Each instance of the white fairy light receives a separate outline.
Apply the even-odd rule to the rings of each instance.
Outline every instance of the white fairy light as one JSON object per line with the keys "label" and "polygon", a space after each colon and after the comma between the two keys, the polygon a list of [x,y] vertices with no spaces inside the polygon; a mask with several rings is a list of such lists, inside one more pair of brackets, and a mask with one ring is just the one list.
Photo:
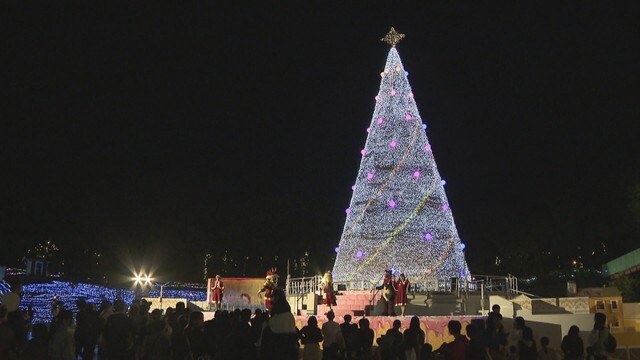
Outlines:
{"label": "white fairy light", "polygon": [[464,246],[460,241],[453,217],[444,189],[444,181],[440,176],[409,83],[398,53],[394,45],[390,50],[385,68],[381,73],[381,83],[365,146],[361,153],[362,158],[345,224],[332,274],[335,281],[362,280],[377,282],[381,277],[385,269],[393,268],[418,282],[426,276],[439,278],[468,277],[469,272],[464,256]]}

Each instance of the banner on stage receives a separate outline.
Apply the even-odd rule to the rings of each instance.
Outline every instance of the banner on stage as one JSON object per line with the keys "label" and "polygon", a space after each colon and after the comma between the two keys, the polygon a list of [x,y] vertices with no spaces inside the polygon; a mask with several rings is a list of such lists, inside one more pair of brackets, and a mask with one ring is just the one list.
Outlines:
{"label": "banner on stage", "polygon": [[[222,278],[221,281],[223,282],[224,288],[223,298],[222,302],[228,304],[236,304],[253,305],[260,304],[261,300],[258,295],[258,291],[261,290],[264,284],[265,280],[264,278]],[[207,281],[207,298],[210,304],[212,300],[212,287],[215,281],[215,278],[209,278]]]}

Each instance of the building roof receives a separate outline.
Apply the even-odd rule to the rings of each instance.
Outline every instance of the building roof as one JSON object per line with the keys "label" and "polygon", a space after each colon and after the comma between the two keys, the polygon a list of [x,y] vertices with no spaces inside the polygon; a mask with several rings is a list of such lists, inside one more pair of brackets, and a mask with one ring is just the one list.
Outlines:
{"label": "building roof", "polygon": [[606,297],[621,296],[620,291],[615,287],[599,287],[597,288],[586,288],[578,290],[577,296],[601,297]]}
{"label": "building roof", "polygon": [[628,274],[640,271],[640,248],[635,250],[613,260],[607,263],[602,266],[602,275],[605,277],[616,277],[624,274]]}

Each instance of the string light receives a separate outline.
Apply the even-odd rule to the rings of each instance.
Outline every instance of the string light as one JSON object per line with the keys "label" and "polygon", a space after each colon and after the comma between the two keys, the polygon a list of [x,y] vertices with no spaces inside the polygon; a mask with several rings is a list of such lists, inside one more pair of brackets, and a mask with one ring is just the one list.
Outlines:
{"label": "string light", "polygon": [[[386,126],[377,128],[368,135],[357,178],[339,247],[333,271],[334,281],[363,280],[378,282],[385,269],[393,268],[418,282],[426,277],[448,278],[455,277],[467,277],[469,273],[461,243],[443,186],[444,182],[440,177],[411,89],[397,50],[394,46],[389,52],[371,122],[371,128],[384,122]],[[389,69],[396,70],[389,74]]]}
{"label": "string light", "polygon": [[[60,301],[65,308],[77,312],[76,301],[81,298],[90,304],[94,304],[99,309],[102,295],[110,302],[121,299],[130,305],[136,297],[134,289],[111,288],[90,284],[65,282],[60,280],[46,283],[36,283],[23,285],[23,295],[21,301],[21,309],[26,310],[30,307],[34,312],[33,323],[50,322],[52,317],[51,308],[54,296],[58,297],[56,301]],[[206,288],[201,284],[166,283],[163,290],[163,298],[179,298],[191,301],[206,301]],[[160,296],[157,284],[146,284],[146,278],[141,276],[142,283],[150,288],[149,297],[156,298]]]}

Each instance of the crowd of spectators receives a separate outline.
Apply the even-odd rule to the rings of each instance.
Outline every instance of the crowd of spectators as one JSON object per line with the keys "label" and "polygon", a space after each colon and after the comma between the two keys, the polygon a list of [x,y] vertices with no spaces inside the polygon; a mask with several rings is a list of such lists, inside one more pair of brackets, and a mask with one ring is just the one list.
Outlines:
{"label": "crowd of spectators", "polygon": [[29,313],[20,310],[20,284],[14,284],[11,293],[5,294],[0,305],[0,359],[156,359],[160,360],[235,359],[289,360],[306,359],[371,359],[396,360],[441,359],[465,360],[474,359],[544,360],[569,359],[606,359],[611,347],[604,314],[597,313],[586,349],[577,326],[573,326],[562,340],[561,351],[549,348],[549,339],[542,335],[537,342],[532,330],[520,316],[515,319],[513,328],[507,331],[503,326],[499,307],[494,307],[485,319],[474,319],[465,327],[466,335],[462,333],[462,324],[456,320],[449,321],[447,328],[453,340],[434,350],[428,342],[418,317],[412,317],[408,328],[401,332],[401,321],[397,319],[385,334],[376,339],[368,319],[364,317],[354,324],[350,315],[345,315],[341,324],[337,323],[333,312],[327,313],[327,320],[320,328],[316,316],[309,316],[307,325],[298,331],[290,307],[282,290],[275,290],[272,295],[272,309],[268,312],[244,310],[216,311],[213,319],[205,321],[203,312],[190,310],[181,301],[173,308],[150,310],[150,304],[143,300],[135,301],[129,306],[120,299],[112,303],[103,298],[99,306],[79,300],[76,305],[76,314],[57,303],[52,308],[53,318],[50,324],[28,324]]}

